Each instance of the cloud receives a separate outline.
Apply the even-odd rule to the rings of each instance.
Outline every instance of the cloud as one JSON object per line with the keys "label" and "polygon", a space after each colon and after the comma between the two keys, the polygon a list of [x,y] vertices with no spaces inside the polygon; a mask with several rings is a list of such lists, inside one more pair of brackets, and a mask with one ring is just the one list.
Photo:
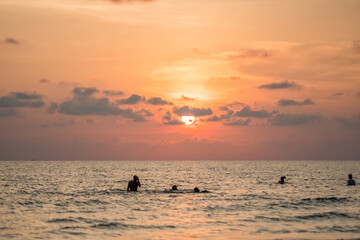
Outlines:
{"label": "cloud", "polygon": [[274,114],[278,112],[276,111],[269,112],[265,110],[250,110],[252,109],[248,106],[244,107],[239,111],[235,112],[233,116],[240,117],[246,117],[263,118],[270,117]]}
{"label": "cloud", "polygon": [[269,118],[269,122],[273,125],[282,126],[299,125],[306,124],[312,122],[321,118],[322,117],[318,115],[306,114],[285,114],[279,113]]}
{"label": "cloud", "polygon": [[97,98],[93,96],[95,93],[100,92],[95,88],[74,88],[73,93],[73,98],[69,100],[62,102],[59,106],[59,112],[64,114],[71,115],[97,115],[101,116],[112,115],[117,115],[121,116],[125,118],[131,119],[135,122],[142,122],[147,120],[143,115],[143,111],[135,111],[129,108],[127,109],[119,109],[116,103],[110,102],[109,98]]}
{"label": "cloud", "polygon": [[145,109],[141,109],[139,112],[143,113],[146,117],[150,117],[154,116],[154,114],[150,112],[151,111]]}
{"label": "cloud", "polygon": [[50,80],[43,78],[38,81],[41,83],[50,83]]}
{"label": "cloud", "polygon": [[93,94],[98,92],[100,91],[96,88],[89,88],[78,87],[74,88],[72,92],[74,92],[72,93],[78,97],[87,97],[93,95]]}
{"label": "cloud", "polygon": [[194,98],[189,97],[182,95],[181,94],[181,99],[179,100],[186,101],[196,101],[196,99]]}
{"label": "cloud", "polygon": [[211,117],[204,120],[204,121],[208,121],[213,122],[220,121],[223,119],[215,115]]}
{"label": "cloud", "polygon": [[353,49],[356,53],[360,53],[360,40],[357,40],[353,42]]}
{"label": "cloud", "polygon": [[229,55],[229,59],[249,58],[267,58],[273,56],[273,52],[267,50],[259,49],[247,49],[249,50],[244,50],[240,53],[236,54],[231,54]]}
{"label": "cloud", "polygon": [[132,94],[129,98],[117,100],[117,103],[120,104],[127,104],[131,105],[136,104],[144,100],[145,100],[145,98],[140,96],[136,94]]}
{"label": "cloud", "polygon": [[124,92],[123,91],[111,90],[104,90],[103,93],[104,94],[108,96],[119,96],[124,95]]}
{"label": "cloud", "polygon": [[337,93],[333,93],[332,96],[342,96],[345,94],[341,92],[335,92]]}
{"label": "cloud", "polygon": [[36,94],[36,93],[16,92],[12,92],[6,96],[0,97],[0,108],[17,107],[27,107],[38,108],[43,106],[45,104],[42,100],[42,95]]}
{"label": "cloud", "polygon": [[192,108],[188,106],[184,106],[180,108],[176,107],[173,109],[173,113],[174,113],[179,116],[187,115],[200,116],[212,115],[213,113],[213,111],[209,108]]}
{"label": "cloud", "polygon": [[59,106],[57,103],[53,102],[52,102],[48,108],[47,111],[48,112],[46,113],[53,114],[58,110]]}
{"label": "cloud", "polygon": [[315,102],[310,99],[305,99],[305,100],[301,102],[302,101],[297,101],[290,99],[282,99],[278,101],[277,105],[280,106],[297,106],[310,105],[315,104],[313,103]]}
{"label": "cloud", "polygon": [[360,96],[360,92],[359,92],[355,95]]}
{"label": "cloud", "polygon": [[165,115],[163,117],[163,124],[166,125],[183,125],[184,123],[177,119],[173,119],[170,111],[167,111]]}
{"label": "cloud", "polygon": [[302,87],[294,82],[284,81],[282,82],[275,82],[273,83],[260,85],[258,88],[261,89],[284,89],[288,88],[299,89]]}
{"label": "cloud", "polygon": [[0,118],[12,117],[16,117],[20,116],[20,113],[14,109],[10,108],[8,109],[0,109]]}
{"label": "cloud", "polygon": [[87,119],[86,122],[90,124],[95,122],[94,119]]}
{"label": "cloud", "polygon": [[18,45],[21,43],[19,41],[13,38],[6,38],[4,41],[5,43],[10,44]]}
{"label": "cloud", "polygon": [[147,100],[146,99],[146,103],[154,105],[172,105],[174,104],[170,102],[165,100],[160,97],[153,97],[151,98]]}
{"label": "cloud", "polygon": [[351,118],[335,117],[334,120],[338,123],[345,127],[355,129],[360,129],[360,115],[358,115]]}
{"label": "cloud", "polygon": [[235,120],[222,123],[224,124],[222,125],[231,126],[245,126],[249,125],[249,124],[251,121],[251,119],[244,120],[240,119]]}

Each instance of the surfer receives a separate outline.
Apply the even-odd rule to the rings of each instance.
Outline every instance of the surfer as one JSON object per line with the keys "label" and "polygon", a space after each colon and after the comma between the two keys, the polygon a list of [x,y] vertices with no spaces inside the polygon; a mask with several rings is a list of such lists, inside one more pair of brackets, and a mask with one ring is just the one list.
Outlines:
{"label": "surfer", "polygon": [[140,187],[141,187],[141,185],[139,179],[135,174],[133,177],[133,180],[129,181],[127,188],[127,191],[137,191],[137,188]]}
{"label": "surfer", "polygon": [[352,174],[349,174],[348,177],[349,178],[347,184],[348,185],[355,185],[355,180],[352,179]]}
{"label": "surfer", "polygon": [[284,184],[285,182],[286,176],[282,176],[279,181],[280,184]]}

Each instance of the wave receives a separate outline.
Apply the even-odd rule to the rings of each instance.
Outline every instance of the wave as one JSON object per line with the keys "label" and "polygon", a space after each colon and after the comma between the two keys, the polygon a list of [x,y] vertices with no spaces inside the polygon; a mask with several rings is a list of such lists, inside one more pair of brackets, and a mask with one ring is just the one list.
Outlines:
{"label": "wave", "polygon": [[73,222],[77,222],[75,219],[71,218],[56,218],[54,219],[49,220],[46,222],[51,223],[62,223]]}

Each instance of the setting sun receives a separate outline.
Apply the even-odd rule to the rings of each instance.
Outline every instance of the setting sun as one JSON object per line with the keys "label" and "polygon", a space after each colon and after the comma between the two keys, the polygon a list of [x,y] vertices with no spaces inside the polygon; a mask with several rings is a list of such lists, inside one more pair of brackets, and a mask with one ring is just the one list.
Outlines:
{"label": "setting sun", "polygon": [[192,125],[195,121],[195,116],[182,116],[181,119],[181,121],[185,123],[185,125]]}

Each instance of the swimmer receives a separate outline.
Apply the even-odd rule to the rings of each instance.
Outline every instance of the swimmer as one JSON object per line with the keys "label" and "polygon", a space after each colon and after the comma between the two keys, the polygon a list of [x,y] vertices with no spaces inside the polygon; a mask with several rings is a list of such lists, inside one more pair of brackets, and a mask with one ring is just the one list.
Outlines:
{"label": "swimmer", "polygon": [[127,188],[127,191],[137,191],[137,188],[140,187],[141,187],[141,185],[139,179],[135,174],[133,177],[133,180],[129,181]]}
{"label": "swimmer", "polygon": [[[198,187],[195,187],[194,190],[194,192],[199,193],[200,191]],[[209,191],[208,190],[205,190],[201,191],[201,193],[209,193]]]}
{"label": "swimmer", "polygon": [[348,185],[355,185],[355,180],[352,179],[352,174],[349,174],[348,177],[349,178],[347,184]]}
{"label": "swimmer", "polygon": [[284,181],[286,178],[286,176],[282,176],[279,181],[280,184],[284,184],[286,182]]}
{"label": "swimmer", "polygon": [[176,191],[174,190],[178,190],[176,185],[173,185],[171,190]]}

